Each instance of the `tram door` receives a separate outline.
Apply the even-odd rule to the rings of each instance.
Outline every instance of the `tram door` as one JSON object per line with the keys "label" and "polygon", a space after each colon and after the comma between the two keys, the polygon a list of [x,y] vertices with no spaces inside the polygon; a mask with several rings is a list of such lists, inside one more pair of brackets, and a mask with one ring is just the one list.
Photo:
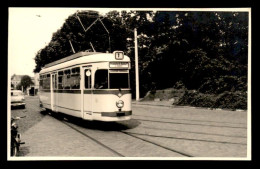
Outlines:
{"label": "tram door", "polygon": [[84,118],[87,119],[91,119],[92,113],[92,97],[93,93],[92,88],[92,75],[91,68],[85,68],[83,69],[84,75],[84,79],[83,96],[83,110]]}
{"label": "tram door", "polygon": [[58,99],[57,94],[55,91],[57,90],[57,74],[52,74],[51,77],[51,107],[52,111],[57,111],[57,100],[58,102],[57,97]]}

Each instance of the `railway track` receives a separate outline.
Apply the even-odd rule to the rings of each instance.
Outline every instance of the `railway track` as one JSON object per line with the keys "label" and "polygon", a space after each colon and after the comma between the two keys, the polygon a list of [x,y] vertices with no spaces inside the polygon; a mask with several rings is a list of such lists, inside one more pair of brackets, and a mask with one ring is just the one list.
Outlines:
{"label": "railway track", "polygon": [[99,145],[103,147],[116,155],[120,157],[124,157],[124,155],[123,155],[107,146],[96,139],[85,133],[79,130],[68,123],[64,121],[60,120],[60,121],[68,126],[72,129],[81,134],[90,139]]}
{"label": "railway track", "polygon": [[211,140],[199,139],[185,138],[179,137],[165,136],[161,136],[149,134],[138,133],[132,132],[122,132],[130,135],[140,135],[154,137],[164,138],[171,139],[186,140],[193,141],[208,142],[216,143],[227,144],[233,144],[244,145],[248,145],[245,143],[237,143],[233,142],[221,141],[215,141]]}
{"label": "railway track", "polygon": [[227,124],[235,124],[242,125],[240,124],[245,125],[247,124],[240,122],[233,123],[235,122],[223,122],[211,120],[200,120],[194,119],[192,120],[188,119],[172,118],[158,117],[152,116],[140,115],[134,114],[133,116],[141,117],[145,117],[159,119],[175,120],[187,121],[196,122],[205,122],[203,123],[207,122],[212,123]]}
{"label": "railway track", "polygon": [[143,128],[156,130],[169,131],[180,132],[184,133],[199,134],[203,135],[218,136],[228,137],[235,138],[247,138],[246,136],[234,135],[219,134],[213,133],[200,132],[190,131],[181,130],[173,129],[168,129],[162,128],[150,127],[142,126],[139,128]]}
{"label": "railway track", "polygon": [[200,126],[214,127],[227,128],[234,128],[243,129],[247,129],[247,127],[234,126],[222,125],[212,125],[204,124],[190,123],[180,122],[166,121],[154,120],[142,119],[138,118],[134,118],[134,119],[142,121],[154,122],[158,123],[162,123],[175,124],[191,125]]}
{"label": "railway track", "polygon": [[175,153],[181,154],[182,155],[186,157],[193,157],[193,156],[185,152],[182,152],[175,149],[170,148],[154,142],[141,138],[132,134],[133,133],[121,131],[120,132],[133,137],[140,140],[147,142],[162,148],[166,149]]}
{"label": "railway track", "polygon": [[[81,134],[90,139],[99,145],[108,150],[114,154],[120,157],[126,157],[125,155],[108,146],[104,144],[100,141],[92,136],[91,136],[85,132],[83,132],[77,128],[78,126],[75,127],[76,123],[75,125],[72,121],[72,125],[69,121],[69,120],[67,121],[61,118],[55,118],[57,119],[61,122],[68,126],[75,131]],[[155,142],[150,141],[137,136],[134,134],[127,132],[119,130],[117,132],[127,135],[134,138],[135,139],[140,140],[149,144],[153,144],[151,145],[156,146],[169,151],[179,154],[182,156],[187,157],[194,157],[191,154],[184,152],[171,148],[165,146],[157,143]]]}
{"label": "railway track", "polygon": [[[174,148],[174,146],[170,146],[170,147],[166,145],[153,140],[142,136],[148,136],[152,138],[174,139],[178,140],[189,141],[193,141],[204,142],[224,144],[229,144],[245,146],[248,144],[244,143],[240,143],[232,142],[224,140],[223,141],[217,140],[213,140],[194,138],[184,138],[172,136],[165,136],[143,133],[135,132],[131,131],[127,131],[128,127],[130,129],[128,125],[124,124],[125,128],[118,126],[118,123],[111,123],[107,126],[102,123],[93,125],[92,123],[85,125],[79,125],[70,120],[68,121],[61,120],[61,122],[65,124],[77,132],[85,136],[104,148],[110,151],[114,154],[119,157],[130,157],[125,152],[113,146],[112,147],[110,143],[106,143],[92,133],[93,134],[88,134],[88,132],[85,132],[84,129],[85,128],[89,130],[110,131],[118,132],[131,137],[134,139],[138,140],[159,148],[159,149],[163,149],[185,157],[192,157],[197,156],[191,153],[184,152],[183,149],[181,150]],[[187,125],[194,125],[205,126],[225,128],[233,128],[246,129],[245,127],[239,126],[229,126],[225,123],[213,124],[197,124],[191,121],[187,120],[183,122],[175,121],[169,121],[172,120],[178,120],[176,119],[169,119],[167,122],[162,119],[158,119],[154,120],[152,119],[132,118],[135,120],[140,121],[144,121],[162,123],[180,124]],[[212,133],[194,132],[188,131],[176,130],[176,131],[180,132],[207,135],[227,137],[242,138],[240,139],[247,138],[243,136],[228,135]],[[165,130],[154,127],[140,126],[138,127],[159,130]],[[210,121],[214,123],[216,121]],[[180,120],[185,120],[183,119],[177,119]],[[170,129],[174,131],[175,129]]]}

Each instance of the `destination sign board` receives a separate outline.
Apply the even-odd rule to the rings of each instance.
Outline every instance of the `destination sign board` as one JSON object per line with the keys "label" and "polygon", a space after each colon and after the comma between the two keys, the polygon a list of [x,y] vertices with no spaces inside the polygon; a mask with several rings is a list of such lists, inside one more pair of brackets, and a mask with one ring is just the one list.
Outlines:
{"label": "destination sign board", "polygon": [[127,62],[110,62],[109,65],[110,68],[128,68],[129,67],[129,63]]}

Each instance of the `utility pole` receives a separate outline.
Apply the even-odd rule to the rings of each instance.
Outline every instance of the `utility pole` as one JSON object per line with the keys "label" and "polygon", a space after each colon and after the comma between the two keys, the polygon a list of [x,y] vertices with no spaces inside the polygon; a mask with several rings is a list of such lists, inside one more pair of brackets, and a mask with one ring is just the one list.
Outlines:
{"label": "utility pole", "polygon": [[137,30],[135,27],[134,31],[134,35],[135,47],[135,64],[136,80],[136,101],[139,101],[139,75],[138,60],[138,46],[137,42],[138,44],[137,37]]}

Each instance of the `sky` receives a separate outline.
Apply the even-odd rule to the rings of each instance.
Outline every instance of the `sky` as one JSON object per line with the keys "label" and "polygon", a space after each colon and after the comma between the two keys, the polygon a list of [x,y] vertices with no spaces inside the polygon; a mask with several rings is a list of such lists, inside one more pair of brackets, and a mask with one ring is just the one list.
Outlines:
{"label": "sky", "polygon": [[46,46],[50,41],[52,37],[53,33],[60,29],[63,24],[68,17],[73,14],[78,10],[96,10],[103,14],[111,10],[107,8],[106,9],[94,8],[96,9],[84,8],[9,8],[8,29],[8,77],[10,77],[14,74],[19,75],[25,75],[34,76],[33,70],[36,66],[34,59],[38,51]]}

